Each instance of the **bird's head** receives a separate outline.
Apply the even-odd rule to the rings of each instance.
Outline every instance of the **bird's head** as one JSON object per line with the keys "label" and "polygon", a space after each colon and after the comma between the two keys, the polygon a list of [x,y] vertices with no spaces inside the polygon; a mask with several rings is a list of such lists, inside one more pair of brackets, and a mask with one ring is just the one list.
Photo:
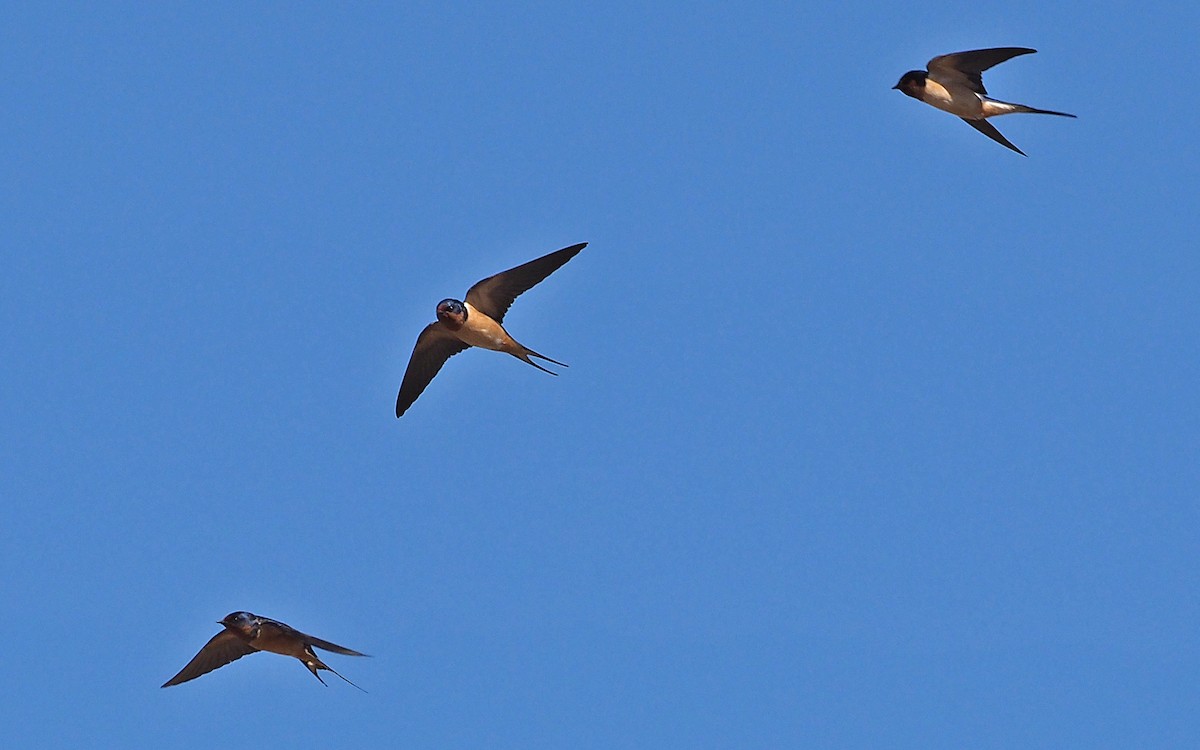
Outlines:
{"label": "bird's head", "polygon": [[466,306],[462,302],[452,299],[445,299],[438,303],[436,312],[438,320],[451,330],[456,331],[460,329],[466,322],[468,313]]}
{"label": "bird's head", "polygon": [[909,71],[904,74],[893,88],[913,98],[921,99],[924,91],[927,73],[924,71]]}
{"label": "bird's head", "polygon": [[249,634],[255,629],[255,616],[248,612],[243,611],[239,611],[226,615],[219,623],[228,629],[238,632]]}

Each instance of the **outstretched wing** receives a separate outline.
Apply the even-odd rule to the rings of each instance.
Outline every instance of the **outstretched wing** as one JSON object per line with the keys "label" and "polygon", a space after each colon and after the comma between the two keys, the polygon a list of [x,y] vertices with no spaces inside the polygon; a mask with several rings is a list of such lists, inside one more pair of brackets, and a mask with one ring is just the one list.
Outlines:
{"label": "outstretched wing", "polygon": [[502,322],[504,315],[518,296],[542,281],[576,255],[588,244],[580,243],[562,249],[480,281],[471,287],[466,296],[465,301],[498,322]]}
{"label": "outstretched wing", "polygon": [[304,633],[304,637],[309,645],[328,651],[344,655],[359,656],[368,656],[368,655],[312,636]]}
{"label": "outstretched wing", "polygon": [[927,70],[941,83],[950,83],[955,81],[968,84],[975,93],[987,94],[981,78],[982,72],[998,64],[1020,55],[1035,53],[1036,50],[1028,48],[1006,47],[957,52],[935,57],[927,63]]}
{"label": "outstretched wing", "polygon": [[435,322],[428,325],[419,336],[407,367],[398,395],[396,406],[396,417],[400,418],[422,393],[447,360],[452,356],[470,347],[455,336],[441,322]]}
{"label": "outstretched wing", "polygon": [[178,674],[165,683],[161,687],[173,686],[199,677],[255,651],[253,647],[229,630],[224,630],[212,638]]}
{"label": "outstretched wing", "polygon": [[1020,154],[1025,157],[1026,154],[1005,138],[991,123],[986,120],[974,120],[963,118],[959,118],[968,124],[991,139]]}

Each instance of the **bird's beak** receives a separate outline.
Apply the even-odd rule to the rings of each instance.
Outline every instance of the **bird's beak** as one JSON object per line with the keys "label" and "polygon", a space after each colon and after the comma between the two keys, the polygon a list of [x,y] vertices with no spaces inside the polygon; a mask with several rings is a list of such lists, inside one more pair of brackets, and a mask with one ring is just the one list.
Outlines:
{"label": "bird's beak", "polygon": [[892,90],[897,90],[900,88],[899,84],[897,84],[890,88],[894,89]]}

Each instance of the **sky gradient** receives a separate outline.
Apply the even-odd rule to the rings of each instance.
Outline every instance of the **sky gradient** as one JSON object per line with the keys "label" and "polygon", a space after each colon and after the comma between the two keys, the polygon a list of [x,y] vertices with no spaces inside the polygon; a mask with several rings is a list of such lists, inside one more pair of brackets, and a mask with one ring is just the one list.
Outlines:
{"label": "sky gradient", "polygon": [[[1197,98],[1186,88],[1200,16],[1195,4],[844,4],[822,10],[792,3],[508,4],[503,7],[413,2],[402,7],[42,5],[0,11],[2,207],[0,297],[0,630],[5,642],[4,734],[13,747],[295,748],[1196,747],[1200,740],[1198,420]],[[571,366],[555,379],[504,355],[474,350],[455,356],[401,421],[392,407],[412,346],[442,297],[460,297],[475,280],[584,240],[584,252],[515,303],[504,323],[518,340]],[[1039,49],[984,74],[994,97],[1077,114],[1077,120],[1016,114],[996,122],[1028,159],[889,87],[936,54],[997,45]],[[219,628],[214,621],[243,608],[373,656],[326,659],[368,694],[335,680],[324,689],[293,659],[258,653],[182,686],[159,690]]]}

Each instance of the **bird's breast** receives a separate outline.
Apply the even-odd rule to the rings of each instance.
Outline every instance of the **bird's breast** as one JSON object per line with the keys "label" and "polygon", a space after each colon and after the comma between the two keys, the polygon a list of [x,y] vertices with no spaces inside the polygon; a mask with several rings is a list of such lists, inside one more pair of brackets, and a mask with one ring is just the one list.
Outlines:
{"label": "bird's breast", "polygon": [[969,89],[961,86],[952,85],[948,87],[930,78],[926,78],[923,100],[936,108],[967,119],[976,119],[982,116],[982,102],[979,96]]}
{"label": "bird's breast", "polygon": [[458,330],[454,332],[458,338],[469,345],[496,351],[507,351],[515,343],[500,324],[487,315],[468,305],[468,314],[465,324]]}
{"label": "bird's breast", "polygon": [[259,650],[302,658],[304,654],[304,640],[293,633],[282,632],[272,628],[263,628],[258,637],[250,641],[250,645]]}

